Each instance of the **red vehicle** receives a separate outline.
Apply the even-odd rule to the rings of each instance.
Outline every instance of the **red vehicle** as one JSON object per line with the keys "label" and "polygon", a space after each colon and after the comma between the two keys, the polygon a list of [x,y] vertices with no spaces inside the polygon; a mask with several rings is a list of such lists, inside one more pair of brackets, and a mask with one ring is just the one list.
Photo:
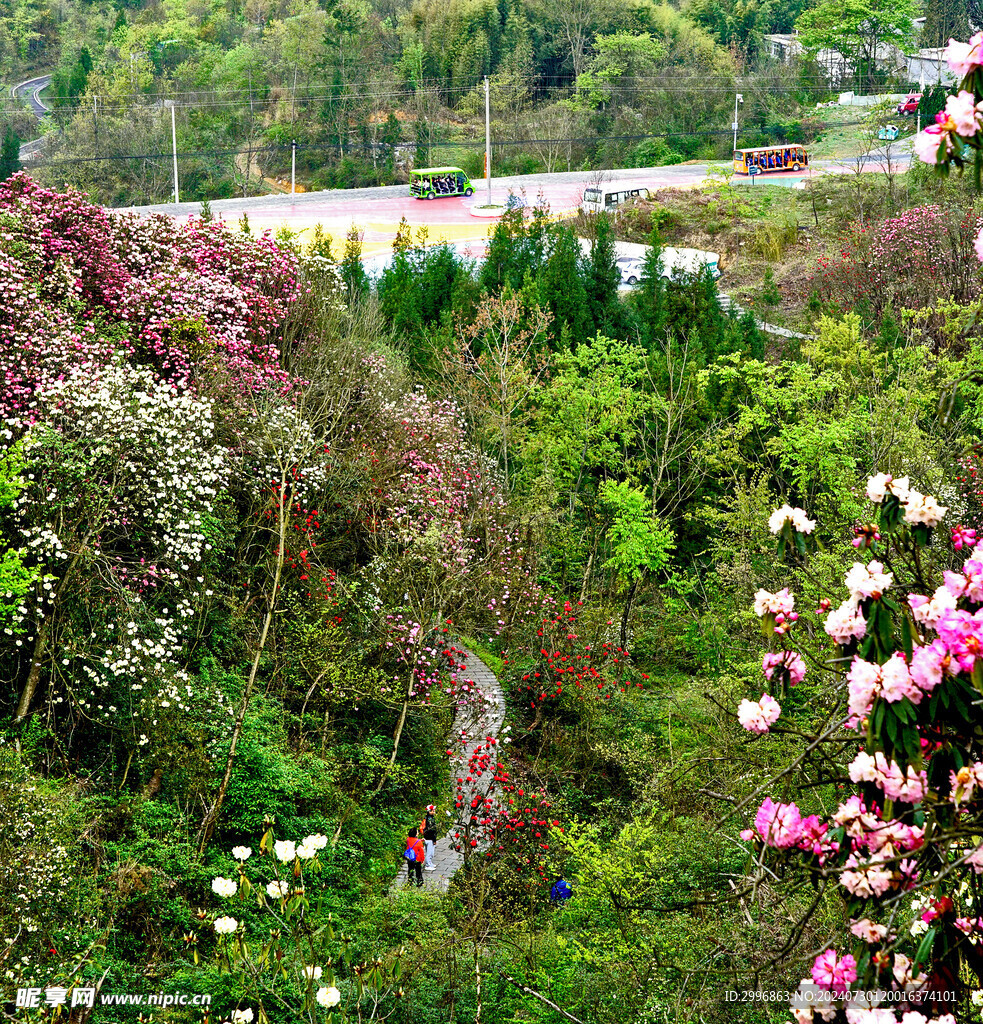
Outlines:
{"label": "red vehicle", "polygon": [[922,94],[916,94],[912,93],[907,96],[904,101],[898,104],[897,109],[897,114],[911,114],[917,111],[920,99],[922,98]]}

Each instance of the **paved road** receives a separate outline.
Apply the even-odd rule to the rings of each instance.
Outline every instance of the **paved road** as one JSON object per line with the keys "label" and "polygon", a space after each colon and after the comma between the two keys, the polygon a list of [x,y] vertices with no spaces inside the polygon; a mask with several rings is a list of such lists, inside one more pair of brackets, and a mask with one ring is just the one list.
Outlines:
{"label": "paved road", "polygon": [[36,117],[41,120],[51,109],[41,100],[40,95],[50,82],[52,75],[42,75],[19,83],[11,87],[11,95],[16,99],[27,101]]}
{"label": "paved road", "polygon": [[[337,245],[354,223],[363,234],[363,252],[369,254],[389,249],[398,222],[404,217],[413,229],[428,228],[431,240],[468,241],[486,237],[493,223],[470,216],[470,206],[487,202],[486,181],[475,180],[476,195],[469,200],[460,197],[423,201],[411,198],[406,185],[219,200],[210,203],[213,214],[233,223],[246,215],[255,230],[287,228],[298,233],[320,224]],[[542,198],[555,213],[576,210],[586,185],[614,183],[651,189],[695,187],[703,182],[710,171],[729,171],[729,164],[694,164],[588,172],[581,171],[496,178],[492,181],[492,201],[502,203],[510,193],[524,193],[530,203]],[[852,173],[850,161],[815,161],[807,172],[785,172],[767,175],[767,183],[798,188],[811,176],[828,173]],[[164,213],[183,218],[200,213],[201,203],[166,203],[128,208],[137,214]],[[880,170],[883,161],[875,154],[862,169],[867,172]],[[749,178],[731,178],[743,187],[754,188]],[[895,164],[905,162],[900,155]]]}
{"label": "paved road", "polygon": [[[470,702],[456,720],[448,738],[448,749],[458,751],[451,759],[449,777],[452,792],[456,789],[456,780],[467,775],[466,769],[471,751],[488,737],[498,737],[505,715],[504,697],[499,679],[474,653],[466,652],[466,667],[457,673],[474,682],[485,699]],[[452,848],[449,835],[440,838],[436,844],[435,871],[423,871],[425,888],[445,892],[455,872],[464,864],[463,855]],[[484,796],[491,781],[492,772],[485,772],[484,776],[463,787],[466,806],[477,795]],[[407,886],[407,869],[403,866],[395,882],[394,891]],[[462,729],[466,732],[468,743],[462,743]]]}
{"label": "paved road", "polygon": [[[41,93],[51,81],[52,75],[43,75],[19,83],[11,87],[11,95],[16,100],[27,101],[36,117],[40,120],[50,112],[50,108],[41,100]],[[40,138],[25,143],[19,148],[19,158],[22,163],[30,163],[38,159],[43,151],[44,139]]]}

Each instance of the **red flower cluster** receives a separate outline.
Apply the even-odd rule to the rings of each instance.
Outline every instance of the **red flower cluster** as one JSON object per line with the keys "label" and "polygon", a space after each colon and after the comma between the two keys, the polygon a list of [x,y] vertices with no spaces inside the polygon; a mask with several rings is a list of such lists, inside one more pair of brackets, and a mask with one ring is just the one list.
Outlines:
{"label": "red flower cluster", "polygon": [[497,758],[495,737],[488,736],[471,751],[467,761],[466,770],[456,781],[455,807],[458,811],[458,823],[451,836],[455,850],[479,854],[487,860],[502,862],[518,873],[547,880],[549,874],[547,860],[550,848],[548,837],[550,827],[560,827],[560,822],[549,817],[551,803],[543,791],[527,791],[512,779],[507,769]]}
{"label": "red flower cluster", "polygon": [[519,665],[533,663],[521,677],[530,708],[556,701],[561,697],[565,687],[571,688],[582,698],[588,694],[607,700],[616,691],[627,692],[630,687],[642,687],[642,682],[633,678],[630,653],[610,640],[596,645],[585,642],[577,633],[578,614],[570,602],[565,602],[563,609],[543,620],[535,635],[540,645],[538,651],[530,651],[525,658],[520,655],[512,657]]}

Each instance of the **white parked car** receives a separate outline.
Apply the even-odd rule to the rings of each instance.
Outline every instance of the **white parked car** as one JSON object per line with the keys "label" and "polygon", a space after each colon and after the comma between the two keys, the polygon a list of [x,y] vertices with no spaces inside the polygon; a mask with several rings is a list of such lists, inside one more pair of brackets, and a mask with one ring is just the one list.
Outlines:
{"label": "white parked car", "polygon": [[642,257],[624,256],[617,258],[616,262],[621,274],[621,283],[630,286],[637,284],[641,277],[644,261]]}
{"label": "white parked car", "polygon": [[[719,266],[719,254],[707,251],[689,248],[665,247],[662,251],[662,277],[668,280],[677,275],[696,276],[706,267],[715,281],[722,275]],[[642,276],[644,264],[644,256],[620,256],[615,261],[621,273],[621,285],[634,286],[639,282]]]}

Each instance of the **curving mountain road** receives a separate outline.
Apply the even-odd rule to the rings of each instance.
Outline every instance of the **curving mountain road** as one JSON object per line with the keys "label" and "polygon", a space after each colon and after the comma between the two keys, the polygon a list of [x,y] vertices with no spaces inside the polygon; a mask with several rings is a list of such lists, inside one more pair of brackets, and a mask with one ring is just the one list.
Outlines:
{"label": "curving mountain road", "polygon": [[[11,87],[11,94],[14,99],[28,104],[37,119],[42,119],[52,110],[41,100],[41,92],[51,83],[52,76],[48,74],[26,80]],[[22,163],[29,163],[37,159],[43,151],[44,139],[40,138],[22,144],[19,151],[19,158]]]}
{"label": "curving mountain road", "polygon": [[29,104],[33,112],[38,119],[43,118],[51,110],[41,99],[41,93],[51,82],[52,76],[48,74],[26,80],[11,87],[11,94],[14,99],[25,101]]}

